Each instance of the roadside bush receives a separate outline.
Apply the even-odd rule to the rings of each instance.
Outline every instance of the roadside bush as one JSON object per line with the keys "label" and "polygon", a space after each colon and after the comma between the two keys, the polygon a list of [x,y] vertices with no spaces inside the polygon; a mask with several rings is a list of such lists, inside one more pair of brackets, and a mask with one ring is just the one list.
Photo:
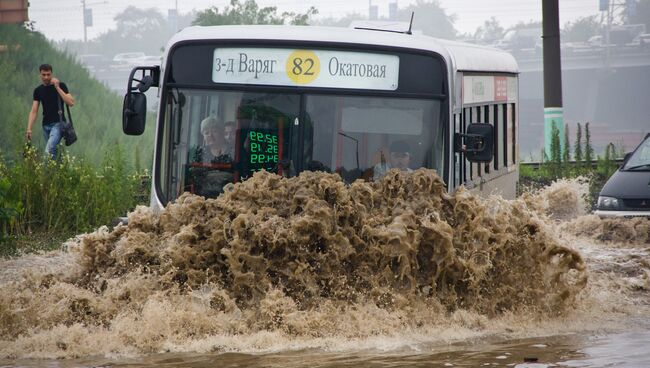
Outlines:
{"label": "roadside bush", "polygon": [[137,204],[139,198],[147,196],[137,195],[141,189],[141,173],[135,173],[127,167],[125,156],[120,146],[116,145],[105,153],[101,166],[97,168],[63,151],[59,160],[45,159],[42,153],[32,147],[26,146],[23,156],[12,163],[4,164],[0,158],[0,205],[3,209],[2,219],[3,233],[11,235],[22,235],[38,232],[71,234],[88,231],[101,225],[108,224],[113,218],[125,214]]}

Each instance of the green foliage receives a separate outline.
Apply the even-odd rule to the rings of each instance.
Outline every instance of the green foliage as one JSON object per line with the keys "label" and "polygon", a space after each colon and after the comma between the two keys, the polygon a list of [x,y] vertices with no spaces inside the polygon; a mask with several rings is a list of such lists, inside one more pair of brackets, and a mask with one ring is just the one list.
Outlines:
{"label": "green foliage", "polygon": [[411,20],[411,15],[414,11],[413,29],[422,31],[426,35],[446,39],[455,39],[458,33],[454,26],[454,23],[456,19],[456,15],[448,15],[438,0],[427,1],[423,0],[417,0],[415,4],[411,4],[398,11],[398,20],[407,22]]}
{"label": "green foliage", "polygon": [[313,20],[310,23],[310,25],[319,26],[342,27],[348,27],[353,21],[358,20],[362,20],[367,19],[367,14],[355,13],[349,13],[342,16],[336,17],[326,17]]}
{"label": "green foliage", "polygon": [[[130,154],[139,146],[144,154],[142,158],[148,168],[151,163],[153,148],[153,135],[149,134],[153,129],[153,124],[149,124],[148,131],[141,137],[126,137],[121,130],[121,112],[122,98],[90,76],[86,69],[77,63],[71,55],[58,51],[51,46],[42,34],[14,25],[0,25],[0,43],[7,45],[6,50],[0,52],[0,78],[3,82],[3,95],[0,101],[0,115],[4,120],[0,127],[0,145],[8,159],[16,159],[23,145],[29,112],[33,99],[33,91],[40,83],[38,66],[44,62],[53,65],[53,74],[67,84],[76,101],[75,106],[71,108],[73,119],[79,140],[69,148],[69,153],[96,165],[101,164],[103,152],[107,152],[113,145],[118,144],[128,153],[129,165],[133,165],[134,155]],[[41,125],[42,105],[33,128],[32,142],[40,147],[45,147]]]}
{"label": "green foliage", "polygon": [[285,12],[280,15],[277,14],[277,7],[268,7],[260,8],[254,0],[245,0],[243,3],[238,0],[230,0],[230,6],[225,7],[221,13],[217,7],[213,7],[205,10],[198,13],[192,24],[202,26],[225,25],[259,25],[264,24],[279,25],[288,24],[297,25],[307,25],[310,17],[318,13],[316,8],[310,7],[306,13],[301,13]]}
{"label": "green foliage", "polygon": [[617,150],[613,143],[609,143],[606,147],[603,159],[599,156],[597,160],[596,173],[603,177],[608,178],[617,170],[617,166],[613,160],[619,158]]}
{"label": "green foliage", "polygon": [[481,41],[486,43],[493,42],[499,40],[503,37],[504,33],[504,28],[500,24],[496,17],[492,16],[490,19],[485,21],[482,25],[478,27],[474,35],[474,38]]}
{"label": "green foliage", "polygon": [[563,41],[572,42],[585,42],[592,36],[600,34],[603,28],[603,26],[596,15],[577,18],[574,22],[567,22],[563,27],[561,36]]}
{"label": "green foliage", "polygon": [[89,164],[64,152],[57,161],[46,158],[43,153],[33,147],[26,147],[23,157],[8,165],[0,157],[0,183],[4,183],[1,206],[7,209],[7,202],[14,210],[9,223],[5,222],[5,233],[13,235],[22,235],[34,232],[74,233],[92,230],[98,226],[108,224],[113,218],[124,215],[138,203],[135,194],[141,191],[141,175],[129,173],[124,153],[119,145],[115,145],[105,155],[100,168],[95,168]]}
{"label": "green foliage", "polygon": [[520,21],[512,27],[510,29],[518,30],[523,29],[540,29],[541,31],[542,26],[542,22],[540,21],[535,21],[531,20],[527,22],[521,21]]}
{"label": "green foliage", "polygon": [[195,17],[195,13],[178,14],[176,25],[171,24],[166,16],[156,8],[142,9],[130,6],[115,16],[116,27],[85,43],[81,40],[64,40],[57,43],[57,48],[76,54],[102,54],[111,60],[116,53],[140,51],[152,55],[160,54],[170,38],[177,30],[189,26]]}
{"label": "green foliage", "polygon": [[568,124],[565,123],[564,136],[563,146],[562,153],[562,162],[567,165],[570,159],[570,150],[569,133],[569,129]]}
{"label": "green foliage", "polygon": [[[519,165],[519,193],[524,188],[536,188],[548,185],[560,178],[571,178],[585,175],[589,180],[589,199],[593,206],[602,187],[608,179],[619,167],[614,160],[623,156],[623,149],[617,149],[613,142],[607,146],[602,159],[599,155],[595,166],[589,157],[593,157],[593,149],[590,141],[589,122],[585,126],[585,138],[583,143],[581,124],[577,125],[574,155],[576,161],[574,166],[570,166],[569,157],[570,148],[567,143],[569,140],[568,127],[565,126],[565,135],[564,152],[560,152],[560,146],[559,131],[553,123],[552,127],[551,158],[547,156],[545,150],[542,150],[543,162],[536,168],[526,165]],[[584,161],[582,149],[583,145],[585,149]]]}
{"label": "green foliage", "polygon": [[15,219],[22,213],[22,202],[10,191],[11,187],[11,182],[9,178],[1,173],[6,171],[4,164],[0,161],[0,240],[4,239],[6,235],[10,232],[15,223]]}
{"label": "green foliage", "polygon": [[592,162],[592,161],[594,157],[594,152],[593,148],[591,144],[591,136],[588,121],[585,125],[585,132],[584,157],[586,162],[588,163]]}
{"label": "green foliage", "polygon": [[576,168],[580,169],[582,166],[583,155],[582,148],[582,128],[580,123],[577,123],[577,127],[575,144],[574,153],[574,158],[576,162]]}
{"label": "green foliage", "polygon": [[551,129],[551,140],[550,151],[551,155],[550,160],[548,164],[552,177],[556,178],[561,175],[562,163],[561,143],[559,130],[556,125],[555,121],[553,121]]}
{"label": "green foliage", "polygon": [[[645,24],[647,30],[650,30],[650,0],[635,0],[635,11],[631,13],[626,12],[628,11],[623,12],[625,18],[626,24]],[[626,2],[626,7],[630,5],[630,2]]]}

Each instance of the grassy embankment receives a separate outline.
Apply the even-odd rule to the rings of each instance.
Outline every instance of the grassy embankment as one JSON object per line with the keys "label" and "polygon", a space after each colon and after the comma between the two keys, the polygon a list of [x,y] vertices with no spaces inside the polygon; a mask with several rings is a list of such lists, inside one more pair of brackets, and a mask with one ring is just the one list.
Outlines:
{"label": "grassy embankment", "polygon": [[[147,132],[141,137],[127,137],[121,133],[121,97],[96,80],[69,55],[56,50],[41,34],[17,26],[1,25],[0,30],[0,78],[3,82],[3,96],[0,100],[0,171],[0,255],[10,255],[32,250],[49,249],[60,245],[61,240],[78,233],[88,231],[107,223],[116,216],[123,215],[140,201],[147,201],[139,176],[151,165],[151,154],[153,145],[152,124],[148,124]],[[57,163],[44,159],[43,151],[44,143],[39,114],[33,129],[33,146],[26,145],[24,138],[33,89],[39,84],[38,66],[43,63],[53,64],[53,74],[68,85],[77,102],[71,110],[79,141],[72,146],[62,149],[62,157]]]}

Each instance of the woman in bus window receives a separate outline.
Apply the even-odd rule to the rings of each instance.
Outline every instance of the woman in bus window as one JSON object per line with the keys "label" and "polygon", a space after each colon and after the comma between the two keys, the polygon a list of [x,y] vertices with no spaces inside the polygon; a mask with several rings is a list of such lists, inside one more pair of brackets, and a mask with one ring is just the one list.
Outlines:
{"label": "woman in bus window", "polygon": [[194,158],[196,162],[211,163],[228,163],[233,162],[235,155],[235,128],[234,123],[230,122],[223,124],[215,117],[211,116],[201,121],[200,130],[203,137],[203,146],[197,151],[198,157]]}

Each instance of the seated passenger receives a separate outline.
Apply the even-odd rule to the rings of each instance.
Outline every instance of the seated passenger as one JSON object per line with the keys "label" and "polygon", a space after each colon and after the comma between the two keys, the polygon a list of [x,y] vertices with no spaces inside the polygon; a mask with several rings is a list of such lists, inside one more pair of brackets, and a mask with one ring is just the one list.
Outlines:
{"label": "seated passenger", "polygon": [[208,197],[215,197],[222,193],[226,184],[234,182],[235,177],[233,173],[235,169],[234,167],[235,149],[234,143],[235,139],[235,128],[234,123],[228,123],[224,124],[218,119],[214,117],[209,117],[201,121],[200,130],[203,137],[203,145],[197,148],[192,155],[192,160],[200,166],[193,166],[189,168],[186,189],[196,194]]}
{"label": "seated passenger", "polygon": [[382,177],[391,169],[398,169],[402,171],[410,172],[413,170],[409,168],[410,160],[410,148],[407,142],[401,141],[393,141],[389,147],[389,160],[387,163],[382,154],[382,162],[374,166],[373,179],[375,182]]}
{"label": "seated passenger", "polygon": [[233,162],[235,154],[234,138],[235,134],[234,123],[229,123],[223,124],[216,118],[211,116],[201,121],[200,128],[203,139],[203,146],[197,152],[198,157],[194,158],[196,162],[209,163],[228,163]]}

